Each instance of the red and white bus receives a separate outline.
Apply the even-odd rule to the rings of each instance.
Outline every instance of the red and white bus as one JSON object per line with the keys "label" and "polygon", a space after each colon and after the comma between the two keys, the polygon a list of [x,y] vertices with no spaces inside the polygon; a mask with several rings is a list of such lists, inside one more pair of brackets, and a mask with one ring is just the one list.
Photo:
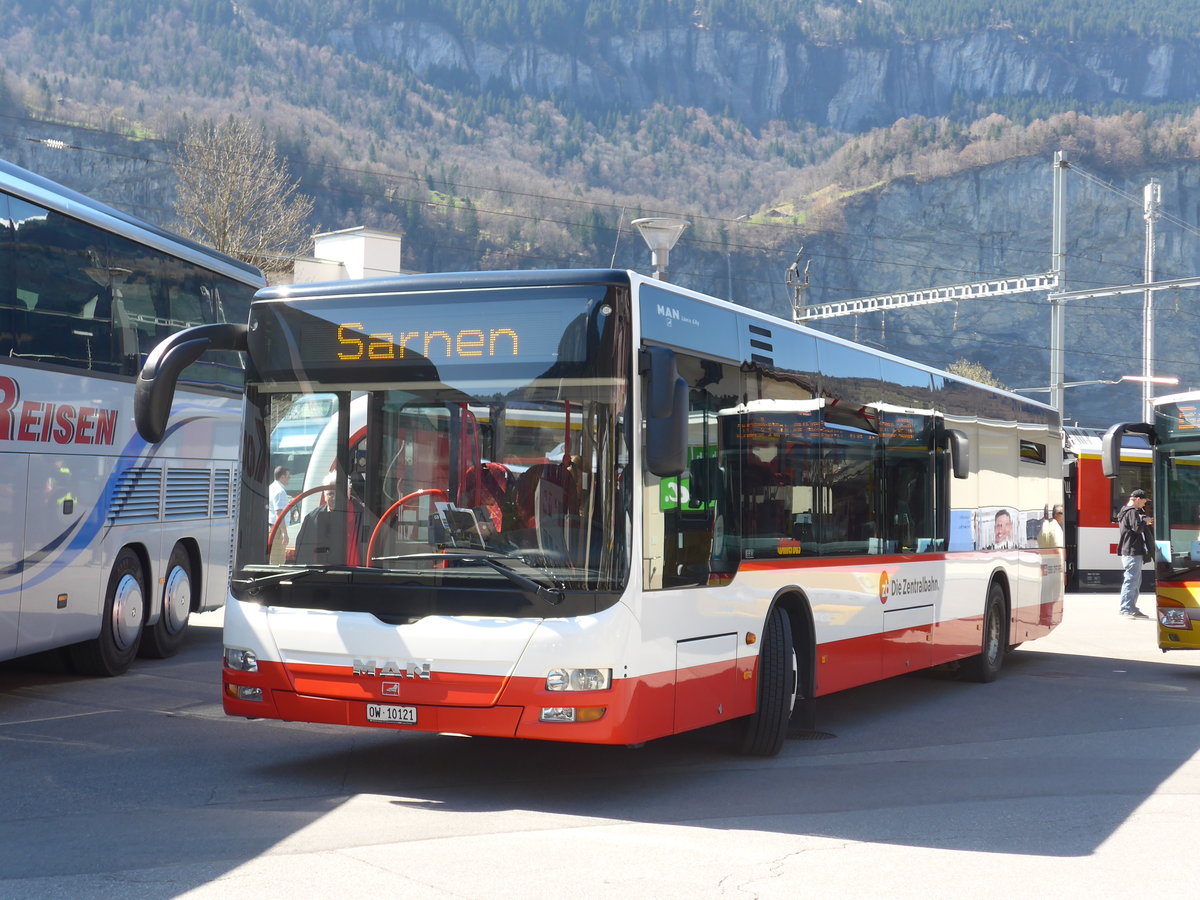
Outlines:
{"label": "red and white bus", "polygon": [[258,271],[0,160],[0,660],[66,646],[78,671],[112,676],[126,669],[135,655],[168,656],[181,644],[191,612],[220,606],[227,596],[243,391],[241,360],[234,354],[206,359],[182,372],[169,435],[159,445],[148,445],[133,430],[133,385],[146,354],[166,336],[185,327],[245,320],[254,291],[265,283]]}
{"label": "red and white bus", "polygon": [[[1101,458],[1102,430],[1065,425],[1065,534],[1068,590],[1084,592],[1114,592],[1119,590],[1123,579],[1123,570],[1117,553],[1118,529],[1114,518],[1134,489],[1144,489],[1149,495],[1152,486],[1151,451],[1144,435],[1129,434],[1121,451],[1118,469],[1113,478],[1106,478],[1102,471]],[[1142,591],[1154,591],[1154,571],[1148,567],[1143,574]]]}
{"label": "red and white bus", "polygon": [[[155,350],[140,377],[139,429],[152,441],[170,425],[171,373],[209,347],[247,352],[247,406],[235,571],[225,615],[224,707],[232,715],[398,729],[629,745],[718,723],[732,723],[745,753],[778,753],[791,718],[810,724],[814,697],[947,663],[980,681],[995,679],[1008,648],[1048,633],[1061,620],[1063,549],[1039,548],[1026,529],[1063,496],[1062,431],[1054,409],[628,271],[603,269],[418,275],[386,280],[272,288],[259,292],[241,334],[178,335]],[[288,509],[273,523],[266,518],[272,432],[315,394],[332,409],[293,507],[324,497],[285,538]],[[288,557],[272,565],[278,540],[288,541]]]}

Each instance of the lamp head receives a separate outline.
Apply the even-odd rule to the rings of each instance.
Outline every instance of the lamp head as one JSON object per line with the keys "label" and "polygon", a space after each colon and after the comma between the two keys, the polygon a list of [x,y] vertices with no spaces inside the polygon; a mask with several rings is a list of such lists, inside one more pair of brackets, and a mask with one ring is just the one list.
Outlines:
{"label": "lamp head", "polygon": [[670,250],[690,223],[684,220],[666,217],[648,217],[634,220],[633,224],[637,227],[647,245],[652,252],[652,263],[656,270],[655,277],[662,281],[665,277]]}

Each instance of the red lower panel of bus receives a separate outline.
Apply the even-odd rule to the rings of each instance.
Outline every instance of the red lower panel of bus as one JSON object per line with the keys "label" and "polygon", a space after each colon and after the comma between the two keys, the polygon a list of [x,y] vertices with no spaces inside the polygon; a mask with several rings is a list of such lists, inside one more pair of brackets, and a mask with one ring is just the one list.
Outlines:
{"label": "red lower panel of bus", "polygon": [[[235,716],[428,732],[513,737],[604,744],[634,744],[744,716],[754,711],[757,663],[757,657],[614,681],[611,690],[589,693],[546,691],[543,679],[430,672],[428,679],[402,675],[354,675],[350,668],[261,662],[256,673],[223,670],[225,713]],[[816,649],[817,697],[977,654],[981,646],[982,617],[898,629],[882,634],[823,644]],[[1013,624],[1011,640],[1016,643],[1048,633],[1061,617],[1060,601],[1025,612]],[[563,707],[590,711],[595,721],[541,722],[541,710]],[[381,722],[368,720],[368,705],[405,708],[415,722]],[[262,701],[239,699],[237,688],[261,689]]]}
{"label": "red lower panel of bus", "polygon": [[[377,727],[426,732],[515,737],[608,744],[638,743],[672,734],[674,718],[682,713],[675,705],[675,673],[670,672],[634,679],[618,679],[608,691],[589,693],[545,691],[544,679],[490,677],[433,672],[428,680],[351,675],[350,669],[261,663],[256,674],[224,670],[224,710],[229,715],[342,725]],[[691,696],[704,695],[706,682],[715,685],[710,695],[734,696],[727,686],[735,683],[729,664],[700,667],[712,671],[690,673]],[[753,710],[753,668],[740,704],[726,703],[722,714],[686,715],[686,730],[747,714]],[[411,707],[416,720],[413,724],[372,722],[367,717],[368,704]],[[542,722],[541,710],[560,706],[597,711],[600,718],[586,722]],[[229,695],[239,687],[261,689],[263,700],[254,702]],[[470,705],[472,699],[493,699],[494,705]],[[459,689],[462,682],[473,683],[474,692]]]}

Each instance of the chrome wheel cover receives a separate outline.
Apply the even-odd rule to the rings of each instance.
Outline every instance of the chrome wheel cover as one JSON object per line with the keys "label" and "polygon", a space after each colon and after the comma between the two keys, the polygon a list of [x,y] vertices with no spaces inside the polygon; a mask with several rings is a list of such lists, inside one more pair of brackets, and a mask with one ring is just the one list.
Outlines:
{"label": "chrome wheel cover", "polygon": [[137,642],[140,634],[144,610],[144,598],[141,586],[137,578],[130,574],[121,576],[114,594],[111,625],[113,641],[119,651],[127,650]]}
{"label": "chrome wheel cover", "polygon": [[191,588],[189,575],[182,566],[176,566],[171,569],[166,581],[162,613],[163,625],[166,632],[172,635],[177,634],[185,628],[189,620],[191,601]]}

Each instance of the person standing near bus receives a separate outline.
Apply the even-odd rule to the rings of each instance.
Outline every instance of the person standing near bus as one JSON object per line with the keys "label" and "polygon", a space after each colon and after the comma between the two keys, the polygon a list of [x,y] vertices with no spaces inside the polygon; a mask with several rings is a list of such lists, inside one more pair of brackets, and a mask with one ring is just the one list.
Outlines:
{"label": "person standing near bus", "polygon": [[1037,539],[1039,548],[1061,548],[1065,546],[1063,525],[1064,513],[1064,507],[1060,504],[1055,504],[1050,516],[1044,520]]}
{"label": "person standing near bus", "polygon": [[[284,510],[290,501],[290,496],[287,489],[290,478],[290,470],[283,466],[277,466],[274,471],[274,480],[269,488],[268,500],[269,518],[268,528],[273,528]],[[288,535],[287,526],[284,522],[278,529],[276,538],[271,547],[271,563],[278,564],[285,560],[286,549],[288,545]]]}
{"label": "person standing near bus", "polygon": [[1120,615],[1135,619],[1147,619],[1150,617],[1138,610],[1137,603],[1143,564],[1153,559],[1153,535],[1149,527],[1153,525],[1153,518],[1144,513],[1149,498],[1144,490],[1135,489],[1131,493],[1128,501],[1118,514],[1119,535],[1118,552],[1122,560],[1124,575],[1120,596]]}

